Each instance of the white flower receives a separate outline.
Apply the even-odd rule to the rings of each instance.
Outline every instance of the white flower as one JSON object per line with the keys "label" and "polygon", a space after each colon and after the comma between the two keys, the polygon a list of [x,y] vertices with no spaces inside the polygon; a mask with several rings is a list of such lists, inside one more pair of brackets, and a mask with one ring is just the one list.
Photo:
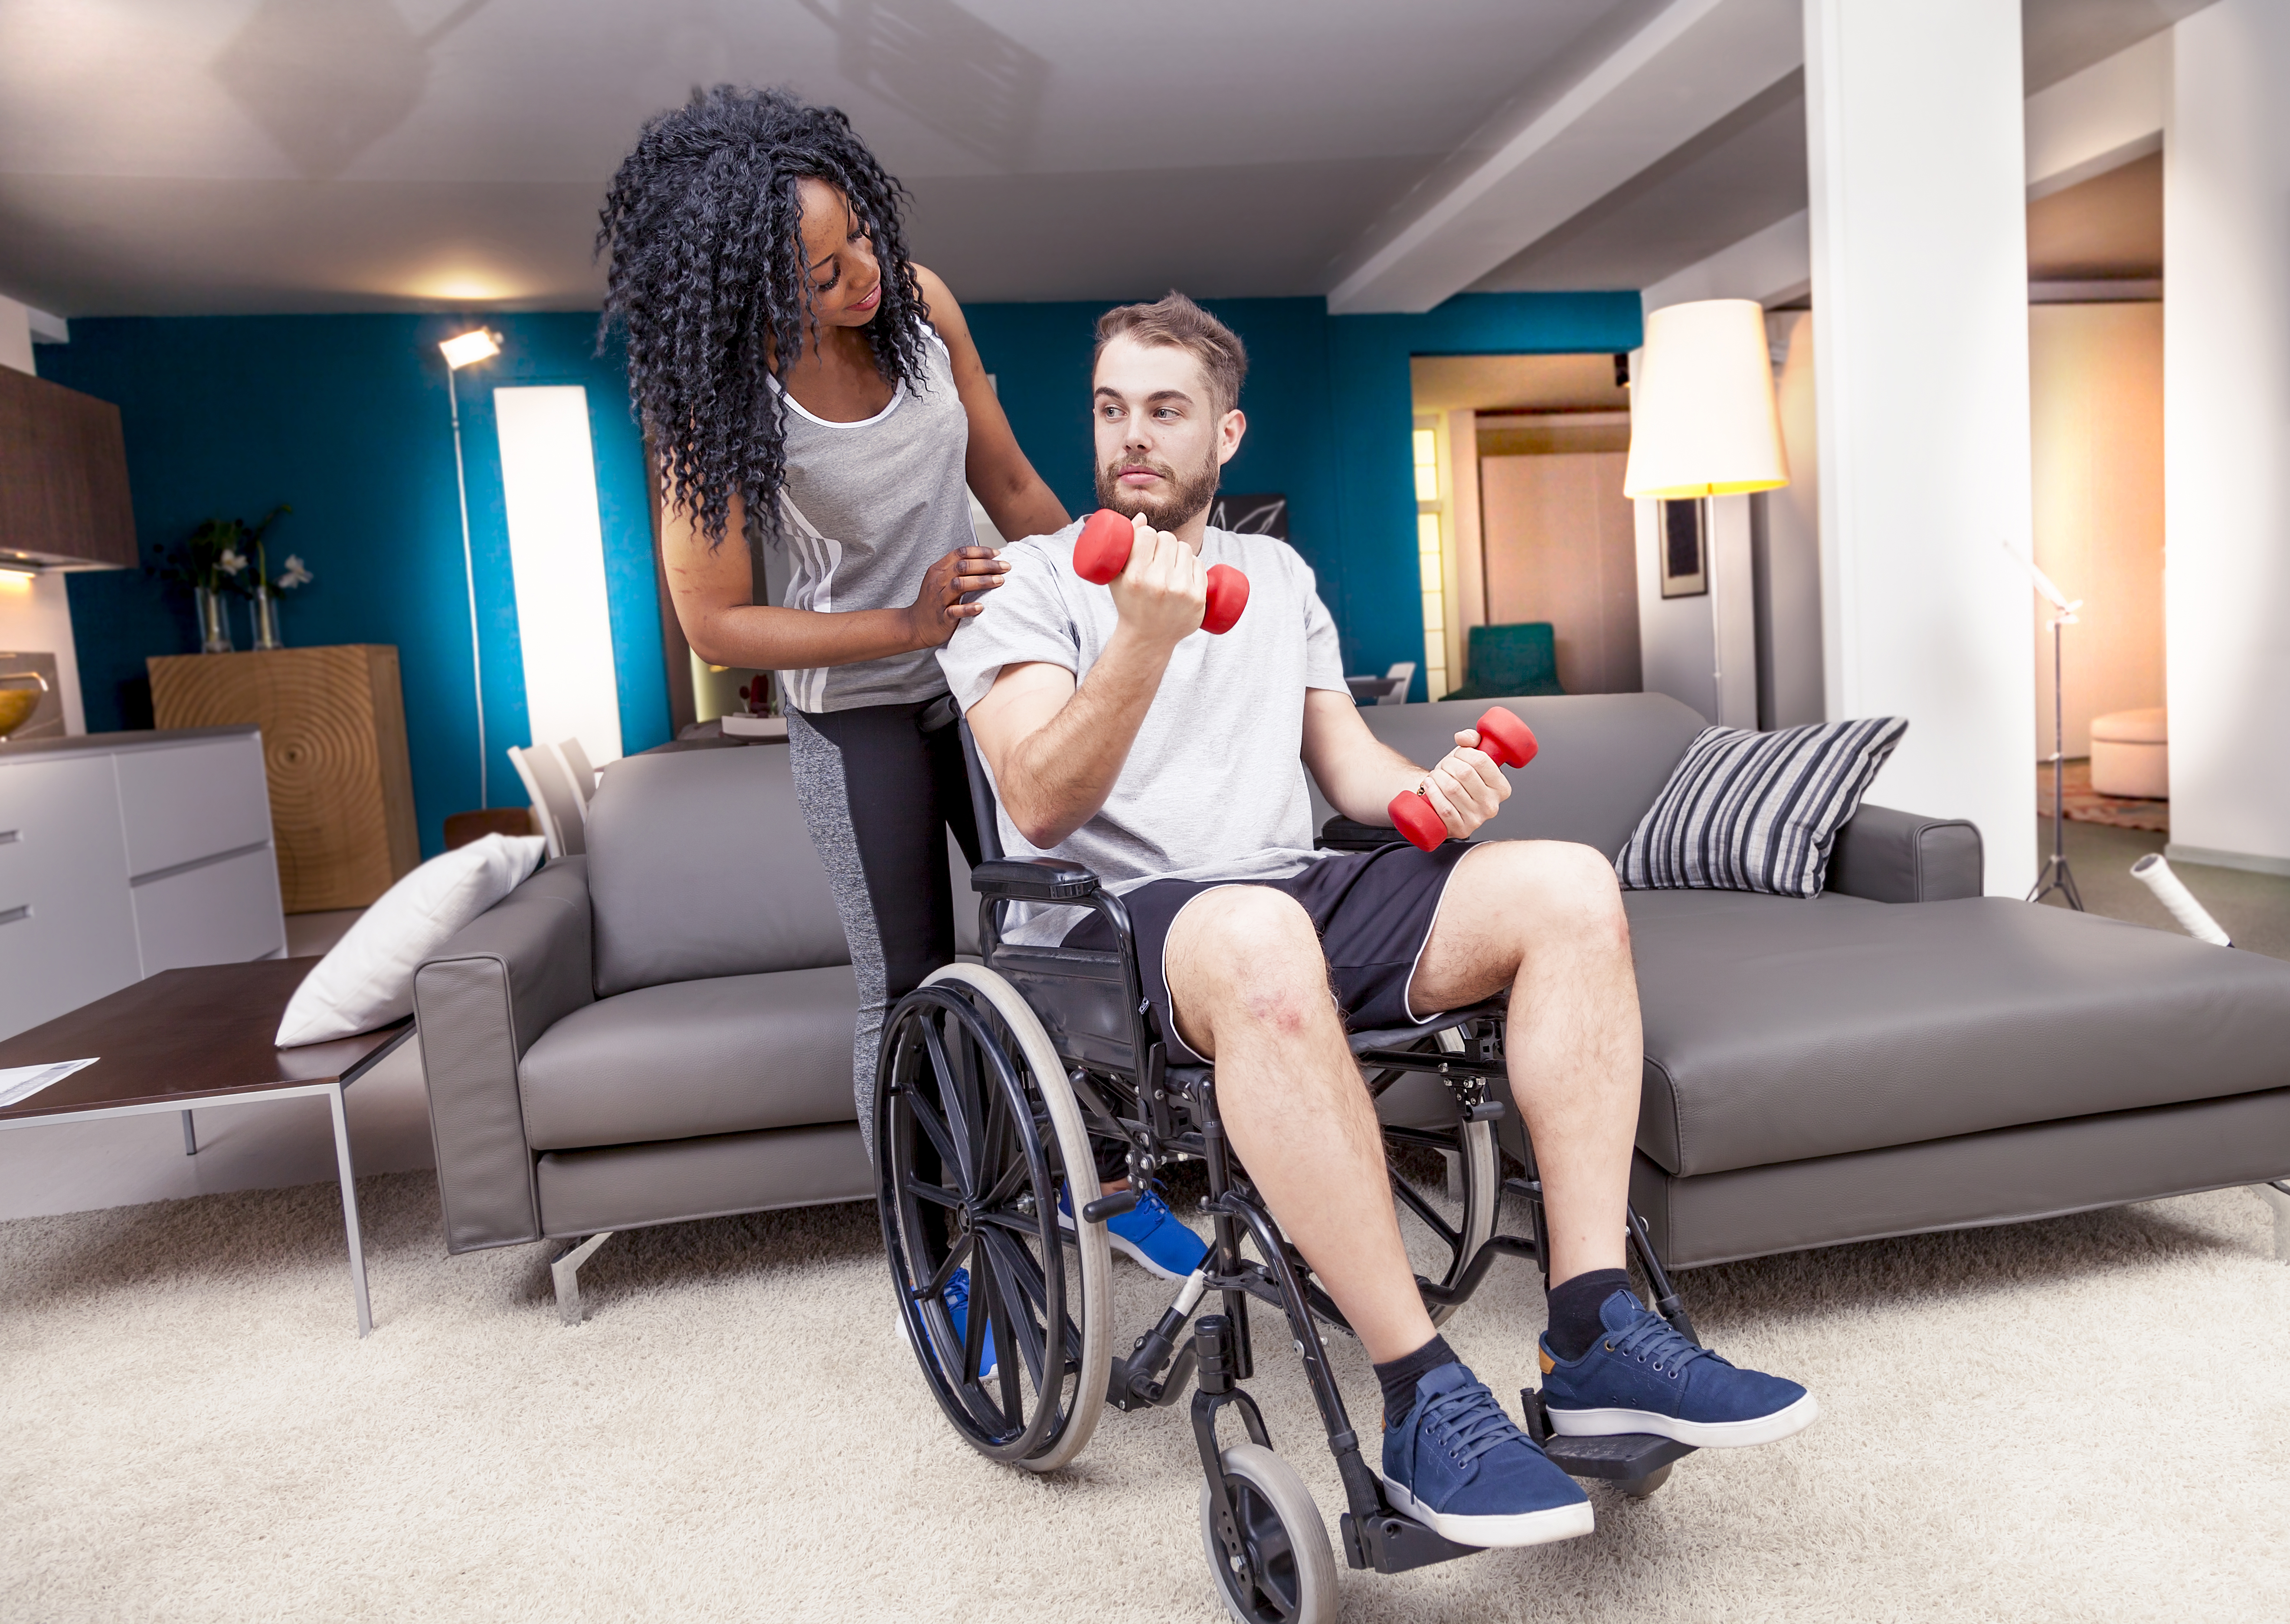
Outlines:
{"label": "white flower", "polygon": [[236,575],[247,566],[248,559],[234,548],[226,548],[216,559],[216,567],[226,574]]}
{"label": "white flower", "polygon": [[277,579],[277,587],[282,589],[290,589],[308,582],[315,578],[297,555],[289,555],[285,561],[285,569]]}

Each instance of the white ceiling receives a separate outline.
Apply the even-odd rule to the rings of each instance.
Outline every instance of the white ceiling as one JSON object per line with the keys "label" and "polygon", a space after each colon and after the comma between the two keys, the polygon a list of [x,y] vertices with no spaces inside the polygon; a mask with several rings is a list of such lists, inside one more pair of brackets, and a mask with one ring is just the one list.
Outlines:
{"label": "white ceiling", "polygon": [[[782,83],[841,106],[912,195],[916,252],[966,300],[1117,299],[1181,285],[1203,297],[1324,292],[1337,260],[1443,172],[1506,110],[1546,104],[1660,11],[1665,0],[1453,0],[1400,6],[1376,0],[1167,0],[1143,12],[1084,0],[0,0],[0,291],[60,315],[594,307],[602,282],[589,252],[602,189],[644,117],[706,82]],[[1622,184],[1482,280],[1483,287],[1639,287],[1804,205],[1802,98],[1792,75]],[[2027,0],[2030,84],[2059,77],[2157,30],[2202,0]]]}

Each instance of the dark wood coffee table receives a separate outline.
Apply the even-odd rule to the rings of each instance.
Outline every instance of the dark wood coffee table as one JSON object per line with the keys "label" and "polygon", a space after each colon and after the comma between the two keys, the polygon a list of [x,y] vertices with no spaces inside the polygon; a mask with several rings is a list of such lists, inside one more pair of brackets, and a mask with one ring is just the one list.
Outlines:
{"label": "dark wood coffee table", "polygon": [[183,1114],[187,1155],[196,1151],[189,1108],[323,1094],[330,1102],[359,1337],[370,1333],[372,1321],[344,1103],[345,1089],[413,1033],[412,1017],[374,1033],[289,1049],[275,1048],[273,1039],[290,996],[317,960],[307,958],[170,970],[0,1043],[0,1068],[44,1064],[98,1056],[97,1062],[0,1111],[0,1128],[172,1111]]}

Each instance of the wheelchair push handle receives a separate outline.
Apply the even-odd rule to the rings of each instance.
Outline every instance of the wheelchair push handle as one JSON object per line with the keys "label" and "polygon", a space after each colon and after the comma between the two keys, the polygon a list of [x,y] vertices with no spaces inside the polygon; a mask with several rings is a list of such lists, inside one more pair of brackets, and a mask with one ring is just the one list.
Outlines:
{"label": "wheelchair push handle", "polygon": [[[1136,532],[1133,522],[1110,509],[1099,509],[1084,524],[1074,550],[1074,569],[1084,579],[1100,586],[1109,584],[1127,566]],[[1207,571],[1205,611],[1201,629],[1218,636],[1229,631],[1239,620],[1249,598],[1249,584],[1243,572],[1221,563]]]}
{"label": "wheelchair push handle", "polygon": [[[1531,729],[1509,709],[1496,705],[1485,713],[1474,725],[1479,736],[1478,747],[1500,764],[1518,769],[1534,759],[1540,747]],[[1427,797],[1412,789],[1396,795],[1387,808],[1394,828],[1421,851],[1431,852],[1449,837],[1444,822]]]}

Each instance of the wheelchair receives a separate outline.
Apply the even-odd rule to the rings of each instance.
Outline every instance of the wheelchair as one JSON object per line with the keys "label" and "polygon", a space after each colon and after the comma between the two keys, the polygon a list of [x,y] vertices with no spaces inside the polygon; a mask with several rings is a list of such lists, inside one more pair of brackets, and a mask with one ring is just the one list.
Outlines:
{"label": "wheelchair", "polygon": [[[981,963],[948,964],[892,1009],[881,1039],[874,1119],[880,1219],[904,1329],[933,1396],[960,1436],[983,1455],[1040,1473],[1067,1465],[1088,1444],[1107,1406],[1125,1412],[1174,1405],[1186,1393],[1204,1477],[1199,1509],[1203,1548],[1221,1598],[1235,1620],[1313,1624],[1336,1617],[1336,1570],[1324,1519],[1299,1474],[1275,1453],[1262,1417],[1243,1384],[1255,1373],[1251,1300],[1281,1315],[1317,1407],[1345,1492],[1341,1545],[1350,1566],[1393,1573],[1474,1554],[1389,1506],[1329,1369],[1323,1329],[1350,1332],[1233,1158],[1220,1123],[1213,1068],[1172,1064],[1144,995],[1126,909],[1082,864],[1002,855],[990,788],[965,723],[961,733],[983,850],[971,882],[981,900]],[[1509,1103],[1500,1000],[1404,1030],[1353,1035],[1351,1045],[1378,1108],[1402,1230],[1430,1317],[1442,1324],[1468,1300],[1498,1258],[1546,1259],[1546,1228],[1533,1150]],[[1213,1236],[1207,1257],[1155,1324],[1116,1354],[1106,1220],[1134,1207],[1138,1191],[1179,1161],[1201,1163]],[[1559,1437],[1532,1388],[1521,1393],[1527,1430],[1564,1469],[1642,1498],[1658,1489],[1690,1447],[1657,1436]],[[1115,951],[1021,946],[1001,939],[1004,909],[1017,901],[1092,908],[1112,931]],[[1657,1310],[1692,1341],[1695,1334],[1634,1209],[1627,1238]],[[1393,832],[1332,820],[1320,844],[1359,850],[1390,841]],[[957,1268],[969,1269],[968,1311],[957,1331],[944,1291]],[[1125,1162],[1130,1189],[1101,1194],[1100,1147]],[[1528,1236],[1495,1233],[1504,1196],[1524,1199]],[[1234,1411],[1245,1440],[1221,1444],[1219,1421]]]}

